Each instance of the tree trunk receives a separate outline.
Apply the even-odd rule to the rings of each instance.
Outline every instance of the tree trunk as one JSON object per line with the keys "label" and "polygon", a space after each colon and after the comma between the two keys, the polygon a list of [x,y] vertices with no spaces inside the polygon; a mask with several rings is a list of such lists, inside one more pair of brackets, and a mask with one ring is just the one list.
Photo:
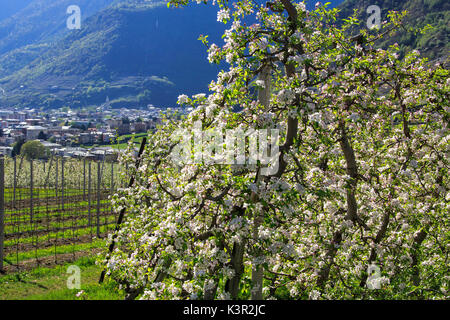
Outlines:
{"label": "tree trunk", "polygon": [[[268,110],[270,102],[271,90],[271,68],[267,66],[263,68],[263,69],[259,77],[260,80],[264,81],[264,88],[259,90],[258,95],[258,102],[263,106],[265,110]],[[263,298],[262,287],[263,289],[263,275],[264,271],[261,265],[259,265],[253,260],[252,273],[252,289],[251,300],[262,300]],[[253,235],[253,239],[255,244],[259,242],[259,228],[262,224],[264,220],[264,209],[260,210],[255,210],[254,215]],[[256,193],[252,192],[251,199],[253,203],[257,203],[259,201],[258,197]],[[263,254],[261,250],[257,250],[254,254],[257,258]],[[260,180],[260,174],[258,169],[256,180],[258,184]],[[263,155],[264,158],[268,155]]]}

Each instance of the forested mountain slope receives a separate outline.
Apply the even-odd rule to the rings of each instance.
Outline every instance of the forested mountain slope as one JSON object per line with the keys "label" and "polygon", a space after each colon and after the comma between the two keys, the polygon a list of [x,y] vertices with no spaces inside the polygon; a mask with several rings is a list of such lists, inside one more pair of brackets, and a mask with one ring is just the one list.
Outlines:
{"label": "forested mountain slope", "polygon": [[450,1],[446,0],[346,0],[340,6],[341,12],[340,16],[344,17],[352,14],[355,9],[357,10],[360,18],[367,19],[369,15],[366,11],[370,5],[376,5],[380,7],[382,21],[387,19],[388,12],[392,10],[401,11],[408,11],[405,21],[407,25],[420,28],[430,24],[433,28],[424,34],[416,34],[402,31],[379,44],[381,46],[386,46],[394,43],[398,43],[403,51],[407,51],[417,49],[423,54],[431,59],[436,59],[448,55],[450,48],[449,40],[450,30]]}

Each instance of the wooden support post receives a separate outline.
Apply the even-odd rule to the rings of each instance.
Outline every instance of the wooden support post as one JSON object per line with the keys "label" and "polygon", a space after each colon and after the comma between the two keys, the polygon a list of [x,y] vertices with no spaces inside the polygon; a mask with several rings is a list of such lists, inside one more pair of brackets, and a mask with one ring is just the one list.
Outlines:
{"label": "wooden support post", "polygon": [[115,163],[111,162],[111,195],[113,194],[114,190],[114,164]]}
{"label": "wooden support post", "polygon": [[[88,167],[88,195],[87,193],[88,199],[88,222],[91,232],[92,230],[92,224],[91,205],[91,163],[89,160]],[[92,234],[91,235],[92,237]]]}
{"label": "wooden support post", "polygon": [[[114,193],[114,162],[111,162],[111,180],[110,193],[110,197],[112,197]],[[115,215],[114,214],[113,206],[111,204],[110,207],[111,216]]]}
{"label": "wooden support post", "polygon": [[61,167],[61,199],[62,209],[64,212],[64,189],[65,185],[64,184],[64,158],[62,158]]}
{"label": "wooden support post", "polygon": [[3,265],[4,255],[4,238],[5,234],[4,223],[4,159],[2,156],[0,159],[0,271],[4,271]]}
{"label": "wooden support post", "polygon": [[14,168],[13,185],[13,206],[15,209],[16,205],[16,197],[17,179],[17,161],[15,156],[14,159]]}
{"label": "wooden support post", "polygon": [[85,201],[86,197],[86,158],[84,158],[83,161],[83,201]]}
{"label": "wooden support post", "polygon": [[56,169],[55,182],[55,195],[56,203],[59,209],[58,192],[58,172],[59,174],[58,162],[59,162],[57,158],[55,160],[56,164],[56,168],[55,171]]}
{"label": "wooden support post", "polygon": [[97,237],[100,238],[100,203],[101,199],[100,195],[101,187],[101,164],[99,161],[97,164],[97,222],[96,220],[97,228]]}
{"label": "wooden support post", "polygon": [[33,229],[33,208],[34,210],[33,205],[33,160],[31,160],[29,161],[30,167],[30,220],[32,231]]}
{"label": "wooden support post", "polygon": [[[259,256],[263,254],[259,249],[255,253],[257,256],[253,262],[252,269],[252,289],[251,300],[263,300],[263,280],[264,270],[258,260]],[[269,108],[271,89],[271,67],[265,66],[258,78],[264,82],[264,88],[259,90],[258,95],[258,101],[266,110]],[[253,239],[257,244],[259,241],[259,228],[264,220],[264,209],[254,210],[253,225]],[[256,193],[252,192],[251,198],[253,202],[257,203],[259,200]],[[256,180],[258,182],[260,179],[260,173],[258,169]],[[262,156],[267,157],[267,153]]]}

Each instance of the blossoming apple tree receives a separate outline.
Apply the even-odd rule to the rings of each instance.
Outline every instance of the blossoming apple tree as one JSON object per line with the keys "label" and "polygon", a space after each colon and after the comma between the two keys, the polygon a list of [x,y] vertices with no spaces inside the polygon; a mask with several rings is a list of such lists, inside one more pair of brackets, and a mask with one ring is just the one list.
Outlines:
{"label": "blossoming apple tree", "polygon": [[[428,298],[449,298],[449,259],[450,239],[448,209],[449,93],[448,71],[443,65],[430,63],[416,51],[400,54],[397,45],[382,49],[376,46],[378,40],[401,28],[403,14],[392,12],[379,29],[366,30],[355,16],[339,21],[337,9],[329,10],[326,5],[317,5],[315,10],[309,12],[303,3],[288,0],[262,1],[241,0],[233,3],[223,0],[217,0],[218,19],[227,26],[223,45],[209,43],[206,37],[201,38],[208,47],[208,60],[213,63],[228,62],[228,70],[220,72],[211,84],[209,95],[180,96],[179,104],[194,108],[182,121],[169,116],[150,140],[137,167],[131,146],[121,160],[128,163],[136,178],[134,186],[122,190],[112,200],[117,210],[126,208],[126,218],[116,236],[116,249],[103,260],[109,275],[121,283],[131,298],[158,299],[245,299]],[[226,164],[189,161],[176,163],[171,156],[179,141],[171,138],[176,130],[190,130],[199,121],[204,131],[211,129],[280,129],[277,167],[268,175],[261,175],[262,163]],[[187,5],[188,0],[171,0],[171,6]]]}

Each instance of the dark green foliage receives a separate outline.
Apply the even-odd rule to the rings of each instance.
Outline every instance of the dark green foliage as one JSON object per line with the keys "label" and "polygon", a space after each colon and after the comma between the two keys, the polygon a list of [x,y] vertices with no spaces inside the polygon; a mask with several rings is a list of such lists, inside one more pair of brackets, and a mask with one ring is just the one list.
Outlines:
{"label": "dark green foliage", "polygon": [[29,141],[23,144],[20,152],[23,156],[29,160],[34,159],[41,159],[45,157],[46,155],[46,150],[43,144],[36,140],[32,140],[34,141]]}
{"label": "dark green foliage", "polygon": [[13,144],[12,154],[12,157],[15,157],[21,153],[21,149],[26,140],[23,139],[19,139],[18,141]]}
{"label": "dark green foliage", "polygon": [[47,140],[47,138],[46,134],[42,131],[41,131],[38,136],[38,139],[41,140]]}

